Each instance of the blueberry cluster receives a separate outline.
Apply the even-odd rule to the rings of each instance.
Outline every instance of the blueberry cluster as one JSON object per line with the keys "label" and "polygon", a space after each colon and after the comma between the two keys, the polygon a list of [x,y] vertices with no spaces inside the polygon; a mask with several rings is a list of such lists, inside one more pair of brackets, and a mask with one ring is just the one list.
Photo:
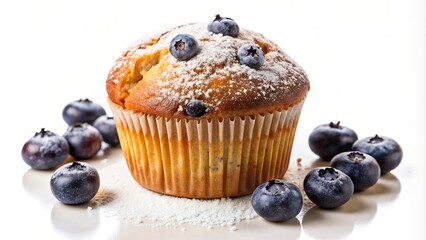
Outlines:
{"label": "blueberry cluster", "polygon": [[[83,160],[92,158],[100,151],[103,141],[113,148],[119,146],[119,142],[117,130],[113,118],[106,115],[106,112],[104,108],[88,99],[79,99],[68,104],[63,109],[62,116],[68,127],[64,134],[60,135],[43,128],[32,137],[26,141],[21,151],[22,159],[32,168],[38,170],[49,170],[57,167],[64,163],[68,156],[72,156],[76,160]],[[99,177],[96,171],[93,167],[86,163],[74,161],[59,168],[54,172],[51,181],[51,189],[54,196],[60,201],[67,204],[78,204],[89,201],[96,193],[99,187]]]}
{"label": "blueberry cluster", "polygon": [[[179,61],[188,61],[196,55],[198,51],[198,41],[193,35],[187,34],[177,34],[171,41],[169,45],[169,51],[171,55]],[[245,44],[239,48],[236,54],[236,58],[240,64],[245,65],[251,68],[256,69],[260,68],[264,62],[264,54],[262,48],[256,44]],[[239,33],[239,26],[233,19],[226,17],[221,17],[218,13],[213,20],[207,26],[207,31],[217,34],[222,34],[223,36],[238,37]],[[207,107],[201,100],[193,99],[186,105],[185,110],[186,115],[193,117],[200,117],[207,112]]]}
{"label": "blueberry cluster", "polygon": [[[113,147],[119,146],[119,142],[118,135],[113,117],[107,116],[104,108],[100,105],[88,99],[82,99],[71,102],[64,107],[62,114],[63,119],[69,126],[67,133],[72,133],[75,127],[80,128],[80,126],[75,125],[83,124],[92,125],[88,127],[84,127],[84,131],[81,131],[81,133],[85,133],[87,131],[96,131],[92,129],[93,126],[99,133],[101,137],[101,142],[103,141]],[[77,148],[84,148],[84,146],[80,146]],[[72,155],[78,158],[80,157]]]}
{"label": "blueberry cluster", "polygon": [[[324,124],[320,125],[313,130],[309,137],[309,145],[312,151],[322,158],[323,160],[330,161],[329,166],[325,168],[337,172],[336,177],[342,179],[349,179],[351,183],[347,183],[347,185],[353,185],[353,192],[357,192],[365,190],[376,184],[381,176],[388,173],[399,165],[402,159],[402,150],[399,144],[394,140],[388,137],[375,135],[375,136],[358,139],[357,134],[350,128],[340,125],[340,122],[335,123],[331,122],[330,124]],[[313,169],[304,180],[304,188],[307,195],[314,203],[323,208],[334,208],[342,205],[345,201],[340,202],[336,200],[333,204],[329,205],[332,200],[323,201],[329,197],[336,197],[336,190],[331,189],[337,185],[331,183],[327,177],[321,177],[320,171],[324,170],[324,168]],[[353,193],[349,191],[345,193],[341,193],[339,198],[348,200]]]}
{"label": "blueberry cluster", "polygon": [[[323,159],[330,162],[328,166],[314,168],[304,177],[303,188],[308,198],[320,208],[333,209],[343,205],[357,192],[367,189],[377,183],[380,177],[394,169],[400,164],[402,157],[402,150],[399,144],[391,138],[377,135],[358,140],[357,134],[350,128],[340,125],[340,122],[334,123],[318,125],[309,136],[309,145],[312,151]],[[297,194],[300,190],[295,185],[281,180],[272,180],[258,186],[252,194],[252,205],[254,209],[260,216],[269,221],[286,221],[296,216],[301,210],[303,203],[302,197]]]}

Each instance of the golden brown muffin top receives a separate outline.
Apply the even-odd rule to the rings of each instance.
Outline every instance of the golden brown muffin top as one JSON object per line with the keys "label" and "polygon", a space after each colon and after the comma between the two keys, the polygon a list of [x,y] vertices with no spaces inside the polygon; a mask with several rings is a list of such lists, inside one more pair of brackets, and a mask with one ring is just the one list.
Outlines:
{"label": "golden brown muffin top", "polygon": [[[195,23],[177,27],[155,37],[140,41],[129,48],[119,57],[109,73],[106,83],[107,92],[111,101],[129,110],[166,117],[190,118],[185,112],[185,108],[188,102],[194,99],[201,100],[207,107],[206,113],[201,118],[242,116],[262,113],[285,109],[298,103],[305,98],[310,86],[307,76],[301,67],[295,62],[274,43],[258,33],[240,28],[240,32],[237,38],[212,33],[207,31],[207,24]],[[195,56],[186,61],[179,61],[169,53],[169,44],[173,37],[182,33],[194,35],[198,42],[198,50]],[[265,60],[263,65],[258,70],[239,63],[237,56],[238,48],[247,43],[259,45],[264,52]]]}

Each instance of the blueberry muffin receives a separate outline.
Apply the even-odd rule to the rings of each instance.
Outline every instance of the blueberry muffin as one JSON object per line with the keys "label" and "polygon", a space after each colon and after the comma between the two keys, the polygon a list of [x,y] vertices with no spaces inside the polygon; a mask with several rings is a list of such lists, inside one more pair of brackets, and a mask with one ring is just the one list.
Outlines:
{"label": "blueberry muffin", "polygon": [[304,102],[310,87],[309,79],[303,69],[276,44],[259,33],[240,28],[235,21],[218,15],[212,22],[188,24],[176,27],[156,36],[142,40],[129,47],[116,61],[109,73],[106,82],[108,98],[115,120],[123,153],[132,176],[141,186],[156,192],[174,196],[192,198],[216,198],[240,196],[250,194],[260,184],[271,179],[283,177],[288,167],[295,133]]}

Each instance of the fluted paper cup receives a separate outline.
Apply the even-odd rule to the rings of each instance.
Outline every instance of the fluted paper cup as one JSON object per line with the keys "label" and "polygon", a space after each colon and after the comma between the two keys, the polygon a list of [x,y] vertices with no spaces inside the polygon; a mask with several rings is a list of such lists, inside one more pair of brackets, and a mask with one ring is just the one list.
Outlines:
{"label": "fluted paper cup", "polygon": [[168,118],[129,111],[114,103],[109,101],[116,124],[122,150],[129,170],[134,179],[143,187],[162,194],[190,198],[212,198],[233,197],[251,194],[257,186],[268,180],[283,177],[288,168],[295,133],[304,101],[287,109],[268,113],[230,118],[196,119],[192,120]]}

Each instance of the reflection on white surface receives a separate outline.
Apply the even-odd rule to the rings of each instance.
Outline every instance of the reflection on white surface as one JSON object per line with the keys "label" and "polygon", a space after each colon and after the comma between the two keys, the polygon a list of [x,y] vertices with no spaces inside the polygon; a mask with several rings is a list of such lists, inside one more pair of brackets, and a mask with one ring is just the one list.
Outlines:
{"label": "reflection on white surface", "polygon": [[396,176],[390,173],[380,177],[380,181],[370,188],[362,192],[357,193],[359,198],[377,202],[379,204],[383,204],[383,203],[395,201],[399,196],[401,189],[401,184],[399,180]]}
{"label": "reflection on white surface", "polygon": [[51,208],[51,222],[54,229],[58,231],[62,231],[67,233],[74,237],[82,236],[89,237],[96,233],[100,223],[100,215],[98,211],[89,210],[87,205],[82,205],[76,206],[66,205],[58,202]]}
{"label": "reflection on white surface", "polygon": [[22,175],[22,185],[25,190],[30,196],[32,198],[37,201],[41,203],[49,203],[49,200],[52,200],[53,196],[50,189],[50,178],[53,171],[42,171],[29,169]]}
{"label": "reflection on white surface", "polygon": [[342,214],[336,214],[336,212],[325,210],[321,210],[316,207],[314,207],[306,213],[304,217],[302,222],[304,230],[307,234],[315,239],[341,239],[349,235],[353,230],[354,226],[354,222],[347,218],[347,216],[342,216]]}
{"label": "reflection on white surface", "polygon": [[376,214],[377,208],[376,202],[372,201],[364,201],[355,195],[344,205],[337,209],[331,210],[327,210],[316,207],[311,208],[303,217],[303,228],[306,233],[316,239],[341,239],[346,236],[347,236],[352,232],[355,225],[356,224],[364,223],[372,220]]}

